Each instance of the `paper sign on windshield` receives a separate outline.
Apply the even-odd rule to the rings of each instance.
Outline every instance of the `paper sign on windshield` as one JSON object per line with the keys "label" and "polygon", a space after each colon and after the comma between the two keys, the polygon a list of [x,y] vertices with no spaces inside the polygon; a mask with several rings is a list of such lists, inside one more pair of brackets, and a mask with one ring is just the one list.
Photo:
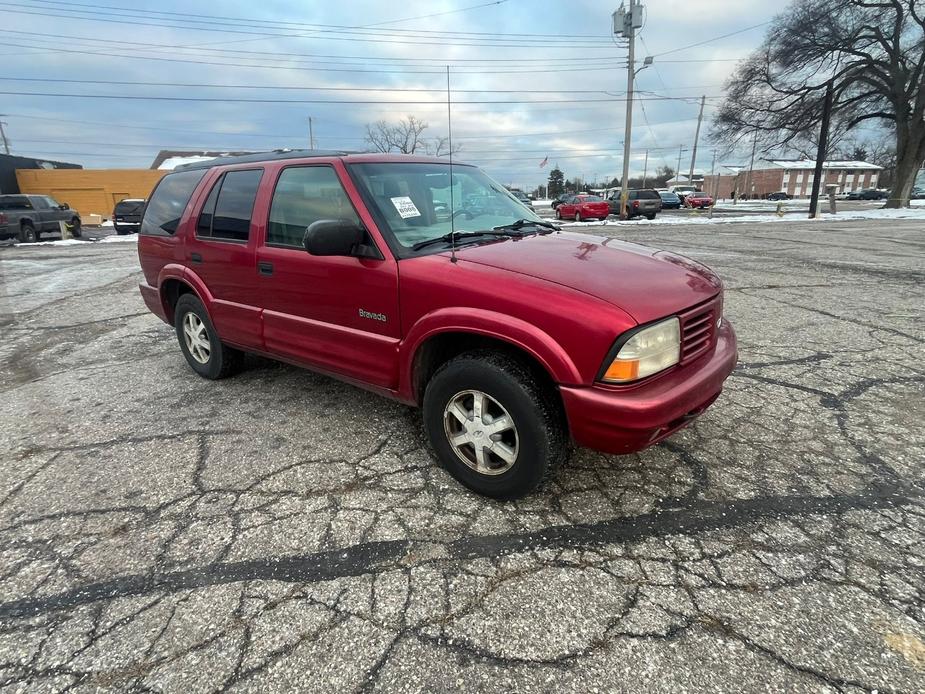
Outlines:
{"label": "paper sign on windshield", "polygon": [[420,217],[421,214],[410,197],[404,196],[392,197],[391,200],[401,218],[404,219],[414,217]]}

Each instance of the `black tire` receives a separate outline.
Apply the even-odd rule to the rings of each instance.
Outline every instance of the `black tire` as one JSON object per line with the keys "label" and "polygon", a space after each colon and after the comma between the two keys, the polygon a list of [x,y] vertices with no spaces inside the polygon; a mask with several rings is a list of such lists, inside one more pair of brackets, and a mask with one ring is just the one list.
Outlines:
{"label": "black tire", "polygon": [[127,235],[130,233],[128,229],[124,227],[120,227],[120,226],[114,223],[113,222],[113,226],[115,231],[117,235]]}
{"label": "black tire", "polygon": [[19,239],[21,243],[34,243],[39,240],[39,236],[32,224],[28,222],[22,222],[20,230]]}
{"label": "black tire", "polygon": [[574,218],[575,223],[576,222],[581,222],[582,220],[581,214],[580,211],[576,211]]}
{"label": "black tire", "polygon": [[[213,380],[221,379],[238,372],[243,364],[244,353],[239,350],[228,346],[221,342],[207,312],[199,299],[192,294],[182,294],[174,308],[174,324],[180,348],[187,362],[194,371],[204,378]],[[184,321],[188,314],[194,314],[204,326],[209,347],[209,354],[206,362],[202,363],[195,358],[187,345],[184,335]]]}
{"label": "black tire", "polygon": [[601,221],[605,221],[607,220],[607,216],[603,216],[605,217],[599,217],[600,222]]}
{"label": "black tire", "polygon": [[66,222],[65,226],[74,238],[81,238],[81,220],[75,216],[70,222]]}
{"label": "black tire", "polygon": [[656,214],[654,213],[649,213],[645,215],[648,220],[655,220],[656,216]]}
{"label": "black tire", "polygon": [[[542,383],[528,365],[516,358],[496,351],[480,350],[462,354],[441,366],[427,384],[423,405],[424,426],[432,446],[443,467],[463,485],[480,494],[499,499],[519,498],[536,489],[569,457],[569,444],[566,421],[557,394],[552,387]],[[457,395],[468,390],[481,391],[507,411],[514,423],[518,446],[515,459],[510,468],[500,474],[490,475],[478,472],[464,462],[450,443],[444,419],[445,410]]]}
{"label": "black tire", "polygon": [[557,220],[561,220],[562,218],[560,210],[559,210],[557,206],[556,211],[556,215],[555,215]]}

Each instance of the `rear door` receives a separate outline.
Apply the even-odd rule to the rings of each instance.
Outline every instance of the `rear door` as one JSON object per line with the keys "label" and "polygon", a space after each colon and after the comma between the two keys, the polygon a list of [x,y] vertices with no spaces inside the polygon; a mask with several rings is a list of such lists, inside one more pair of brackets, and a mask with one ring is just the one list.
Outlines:
{"label": "rear door", "polygon": [[[398,266],[387,248],[378,248],[381,258],[314,256],[305,251],[302,242],[306,228],[315,221],[326,219],[345,219],[363,224],[344,187],[346,173],[329,164],[289,165],[279,170],[268,212],[265,240],[257,249],[257,292],[262,308],[263,339],[267,351],[330,372],[387,389],[397,388],[397,351],[400,332],[398,297]],[[371,236],[366,242],[375,246]]]}
{"label": "rear door", "polygon": [[202,191],[206,199],[197,201],[198,216],[186,244],[186,260],[188,269],[203,281],[213,298],[210,316],[221,339],[244,348],[262,349],[259,308],[255,306],[256,274],[255,248],[256,242],[252,218],[259,185],[263,174],[262,167],[214,172]]}
{"label": "rear door", "polygon": [[56,211],[52,209],[46,197],[42,196],[29,196],[29,199],[36,213],[37,223],[37,231],[45,232],[58,231],[59,227]]}

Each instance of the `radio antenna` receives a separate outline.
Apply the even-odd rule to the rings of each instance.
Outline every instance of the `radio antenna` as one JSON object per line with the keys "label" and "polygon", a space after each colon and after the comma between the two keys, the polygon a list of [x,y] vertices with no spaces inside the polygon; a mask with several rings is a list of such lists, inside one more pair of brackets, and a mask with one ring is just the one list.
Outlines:
{"label": "radio antenna", "polygon": [[453,166],[452,124],[451,113],[450,69],[449,64],[446,66],[447,86],[447,109],[448,131],[449,164],[450,214],[451,259],[452,264],[457,262],[455,245],[455,218]]}

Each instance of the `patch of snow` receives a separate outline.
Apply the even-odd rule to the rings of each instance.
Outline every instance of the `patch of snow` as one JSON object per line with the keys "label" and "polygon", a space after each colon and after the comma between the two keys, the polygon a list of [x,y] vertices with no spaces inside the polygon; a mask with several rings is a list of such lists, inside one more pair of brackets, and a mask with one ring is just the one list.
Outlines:
{"label": "patch of snow", "polygon": [[206,161],[209,161],[216,158],[212,156],[200,156],[194,155],[192,156],[182,156],[170,157],[166,159],[158,166],[158,170],[172,170],[181,165]]}
{"label": "patch of snow", "polygon": [[731,215],[727,214],[717,215],[711,218],[705,214],[688,216],[657,216],[654,220],[640,219],[622,221],[617,219],[609,219],[604,222],[580,222],[564,223],[564,227],[598,226],[669,225],[682,225],[748,223],[768,223],[802,221],[845,221],[852,220],[925,219],[925,204],[914,208],[858,210],[841,212],[834,215],[825,212],[814,220],[809,219],[806,212],[786,213],[782,216],[768,214],[756,215]]}
{"label": "patch of snow", "polygon": [[137,242],[138,236],[137,234],[130,234],[126,235],[112,235],[106,236],[98,240],[99,243]]}

